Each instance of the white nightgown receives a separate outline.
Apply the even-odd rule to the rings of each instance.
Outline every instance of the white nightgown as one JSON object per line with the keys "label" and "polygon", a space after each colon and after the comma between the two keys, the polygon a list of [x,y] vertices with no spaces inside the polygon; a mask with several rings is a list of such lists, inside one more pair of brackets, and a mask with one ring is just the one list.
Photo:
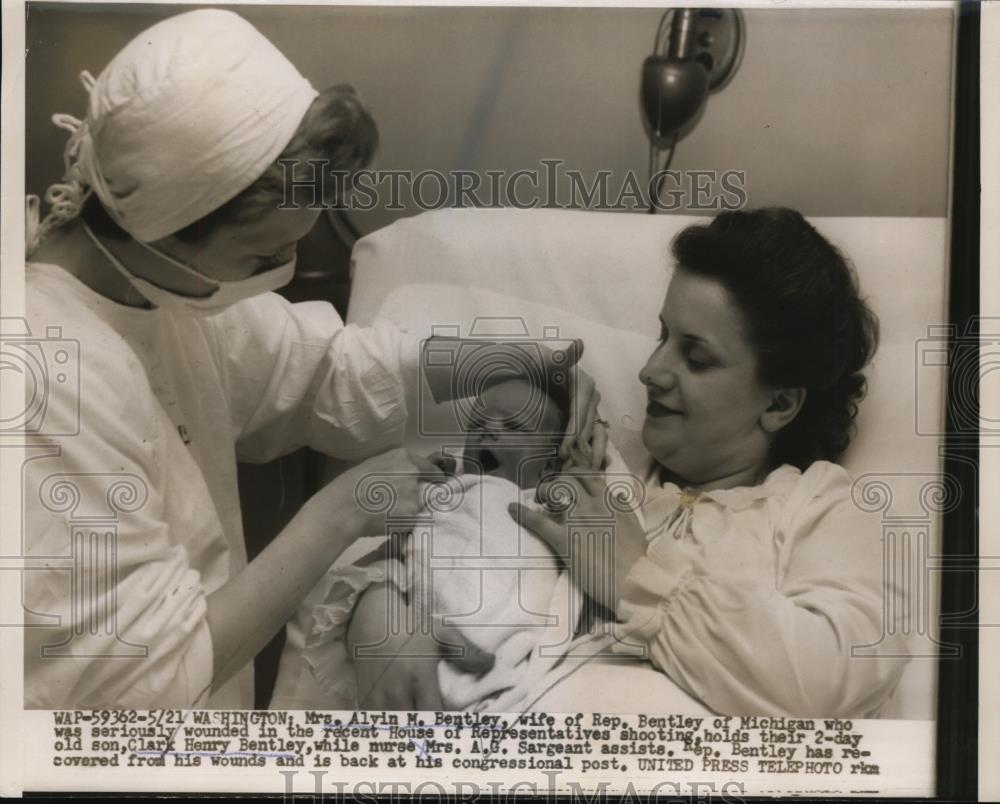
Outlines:
{"label": "white nightgown", "polygon": [[879,520],[855,507],[851,497],[852,480],[841,466],[819,460],[803,472],[787,464],[773,471],[760,486],[701,492],[696,498],[671,484],[648,483],[644,512],[648,550],[629,572],[619,610],[624,631],[647,646],[650,662],[711,709],[721,714],[850,717],[876,717],[892,694],[907,661],[907,648],[897,624],[887,622],[888,613],[901,611],[901,589],[887,576]]}

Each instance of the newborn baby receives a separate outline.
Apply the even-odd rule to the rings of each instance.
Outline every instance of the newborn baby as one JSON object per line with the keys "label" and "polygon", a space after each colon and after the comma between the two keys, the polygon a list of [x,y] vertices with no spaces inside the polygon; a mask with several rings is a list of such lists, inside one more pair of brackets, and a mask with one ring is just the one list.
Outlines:
{"label": "newborn baby", "polygon": [[[507,510],[514,500],[534,505],[538,482],[558,468],[558,446],[566,426],[568,403],[557,391],[546,393],[524,379],[510,379],[487,388],[473,403],[464,425],[466,437],[456,476],[448,481],[453,502],[434,513],[431,533],[410,535],[402,549],[405,577],[393,579],[385,561],[366,568],[356,566],[331,569],[329,590],[325,600],[314,612],[314,627],[306,655],[322,687],[345,698],[354,674],[342,645],[330,648],[331,640],[341,640],[360,586],[389,578],[406,585],[411,603],[418,608],[429,608],[432,616],[441,615],[471,643],[495,656],[494,668],[482,676],[462,671],[450,662],[438,662],[438,675],[443,701],[448,708],[501,708],[512,705],[555,663],[572,640],[582,606],[581,597],[549,547],[528,531],[520,529]],[[353,616],[365,616],[365,596]],[[341,708],[357,708],[357,700]]]}

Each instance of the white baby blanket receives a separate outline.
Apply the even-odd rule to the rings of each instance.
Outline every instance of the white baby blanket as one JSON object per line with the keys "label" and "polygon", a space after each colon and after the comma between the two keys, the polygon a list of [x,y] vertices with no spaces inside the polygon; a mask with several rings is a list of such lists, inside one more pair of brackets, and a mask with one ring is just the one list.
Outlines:
{"label": "white baby blanket", "polygon": [[444,704],[454,709],[483,708],[492,696],[532,685],[564,652],[573,638],[583,601],[551,549],[540,539],[517,525],[508,512],[508,505],[518,500],[533,505],[534,490],[522,491],[511,481],[493,476],[467,475],[450,480],[459,501],[452,511],[435,514],[433,530],[423,538],[410,537],[407,558],[413,601],[431,602],[433,616],[444,615],[444,623],[456,626],[469,642],[495,655],[494,669],[480,677],[460,670],[448,661],[439,663],[439,680]]}
{"label": "white baby blanket", "polygon": [[332,568],[326,574],[321,602],[315,606],[304,655],[331,708],[346,709],[364,708],[364,702],[356,699],[355,671],[346,648],[345,634],[355,603],[368,584],[389,580],[404,588],[416,605],[430,605],[430,614],[457,628],[469,642],[495,655],[494,668],[481,676],[459,670],[451,662],[439,662],[438,672],[443,702],[448,709],[494,709],[499,706],[513,707],[529,697],[549,670],[563,657],[572,642],[582,608],[582,596],[547,545],[513,521],[506,507],[517,500],[533,506],[534,490],[521,490],[508,480],[490,476],[464,475],[450,479],[446,492],[435,497],[450,503],[437,505],[431,528],[416,531],[407,541],[404,570],[392,559]]}

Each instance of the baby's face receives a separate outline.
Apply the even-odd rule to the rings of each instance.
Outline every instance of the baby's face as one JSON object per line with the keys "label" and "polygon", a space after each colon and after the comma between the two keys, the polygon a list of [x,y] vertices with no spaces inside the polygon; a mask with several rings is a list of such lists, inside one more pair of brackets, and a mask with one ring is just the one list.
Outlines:
{"label": "baby's face", "polygon": [[465,457],[471,460],[467,465],[468,471],[479,471],[478,464],[486,474],[502,477],[524,488],[531,488],[537,485],[547,460],[554,458],[564,429],[562,416],[556,403],[536,387],[523,380],[508,380],[488,388],[474,402],[469,420],[465,422]]}

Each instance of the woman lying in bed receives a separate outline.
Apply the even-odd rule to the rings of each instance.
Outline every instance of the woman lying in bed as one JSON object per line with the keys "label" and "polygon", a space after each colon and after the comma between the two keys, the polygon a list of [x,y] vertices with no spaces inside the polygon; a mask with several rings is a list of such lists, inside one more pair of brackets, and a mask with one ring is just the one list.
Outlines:
{"label": "woman lying in bed", "polygon": [[[596,588],[584,554],[574,576],[587,592],[616,613],[622,633],[644,645],[651,663],[710,709],[722,714],[876,716],[894,690],[904,665],[905,646],[885,618],[899,590],[885,581],[880,534],[851,502],[851,477],[835,462],[846,449],[865,380],[861,372],[877,346],[877,320],[863,301],[844,258],[797,213],[783,208],[721,214],[709,225],[684,229],[672,246],[677,268],[661,308],[661,341],[638,375],[649,397],[641,438],[651,457],[642,517],[618,515],[614,555],[588,556],[613,568],[614,584]],[[511,507],[520,522],[558,550],[565,550],[566,527],[524,507]],[[580,483],[581,509],[602,510],[600,491]]]}
{"label": "woman lying in bed", "polygon": [[[690,227],[679,235],[673,247],[677,267],[661,311],[661,341],[638,375],[649,395],[641,438],[651,458],[641,512],[616,511],[615,541],[611,549],[579,552],[569,548],[565,518],[512,502],[510,514],[560,555],[573,555],[568,568],[575,585],[614,615],[619,651],[632,654],[637,645],[654,666],[709,709],[719,713],[859,717],[877,715],[898,683],[905,648],[884,618],[898,592],[884,581],[880,535],[851,502],[851,479],[835,462],[848,445],[854,416],[866,384],[861,373],[877,346],[877,320],[861,299],[845,259],[795,211],[774,209],[720,214],[710,225]],[[395,698],[386,686],[435,684],[438,674],[425,672],[428,662],[410,658],[376,680],[356,658],[357,676],[380,702]],[[575,516],[608,516],[603,478],[572,469],[561,478],[575,488]]]}

